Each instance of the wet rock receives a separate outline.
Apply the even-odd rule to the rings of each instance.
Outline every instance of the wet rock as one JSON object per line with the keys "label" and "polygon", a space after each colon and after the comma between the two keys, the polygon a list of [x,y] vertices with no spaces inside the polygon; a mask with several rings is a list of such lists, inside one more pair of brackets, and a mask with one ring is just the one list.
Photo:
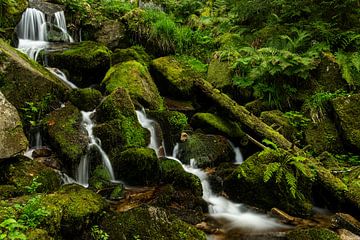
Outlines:
{"label": "wet rock", "polygon": [[333,107],[337,118],[337,124],[341,129],[341,133],[347,145],[355,150],[360,151],[360,109],[359,104],[360,98],[360,94],[354,94],[348,96],[340,97],[336,98],[331,101]]}
{"label": "wet rock", "polygon": [[86,133],[82,128],[81,124],[82,118],[79,110],[74,106],[69,103],[67,103],[64,107],[51,112],[47,119],[47,127],[48,133],[49,143],[52,147],[62,158],[62,163],[69,173],[75,173],[81,158],[84,154],[88,143],[88,138]]}
{"label": "wet rock", "polygon": [[337,232],[341,240],[359,240],[360,238],[360,236],[353,233],[345,229],[338,229]]}
{"label": "wet rock", "polygon": [[31,0],[33,1],[29,1],[29,6],[30,8],[34,8],[42,12],[47,15],[52,15],[57,12],[62,11],[64,10],[64,6],[63,6],[56,4],[48,2],[37,0]]}
{"label": "wet rock", "polygon": [[342,228],[346,229],[355,234],[360,235],[360,222],[350,215],[349,214],[341,213],[336,213],[333,217],[332,221],[334,225],[338,228]]}
{"label": "wet rock", "polygon": [[110,66],[110,61],[111,51],[103,45],[93,42],[87,41],[76,44],[70,45],[70,48],[63,51],[52,51],[47,53],[48,65],[52,67],[56,67],[60,69],[65,69],[69,72],[71,81],[76,85],[80,87],[88,87],[93,84],[97,84],[101,82]]}
{"label": "wet rock", "polygon": [[170,98],[166,98],[164,99],[165,105],[167,110],[172,111],[177,111],[183,113],[187,115],[193,115],[195,112],[195,108],[192,103],[191,101],[187,101],[175,100]]}
{"label": "wet rock", "polygon": [[102,87],[106,89],[106,92],[110,93],[121,87],[128,91],[133,101],[139,103],[146,108],[154,110],[163,109],[163,103],[156,86],[149,73],[146,67],[140,63],[136,61],[132,60],[115,65],[109,69],[105,77],[101,83]]}
{"label": "wet rock", "polygon": [[195,159],[197,166],[201,168],[209,167],[213,167],[218,165],[223,162],[231,162],[235,160],[235,155],[231,146],[227,139],[221,136],[217,135],[207,135],[199,133],[194,133],[188,137],[187,141],[179,144],[179,152],[177,157],[185,164],[190,164],[190,159]]}
{"label": "wet rock", "polygon": [[100,103],[102,99],[102,94],[98,90],[90,88],[85,88],[83,89],[74,89],[69,92],[68,97],[70,102],[74,105],[80,110],[87,111],[91,111],[95,109]]}
{"label": "wet rock", "polygon": [[122,213],[110,213],[103,217],[100,227],[109,234],[109,239],[129,239],[135,236],[141,239],[157,239],[161,240],[172,239],[182,239],[197,240],[206,239],[206,235],[192,226],[180,220],[176,217],[172,215],[168,215],[163,209],[145,205]]}
{"label": "wet rock", "polygon": [[17,111],[15,107],[10,103],[0,91],[0,143],[1,141],[0,148],[0,161],[2,159],[11,157],[20,154],[26,150],[28,146],[28,141],[24,134],[21,121]]}
{"label": "wet rock", "polygon": [[44,147],[40,148],[38,148],[33,151],[32,153],[32,157],[35,158],[46,157],[50,157],[52,153],[51,149]]}
{"label": "wet rock", "polygon": [[287,239],[290,240],[340,240],[339,236],[334,232],[328,229],[324,228],[311,228],[307,229],[302,229],[291,231],[290,232],[286,234]]}
{"label": "wet rock", "polygon": [[148,66],[151,60],[150,56],[146,53],[144,48],[140,46],[132,46],[132,47],[124,49],[116,49],[112,55],[111,58],[111,64],[114,65],[125,62],[134,60],[140,63],[144,66]]}

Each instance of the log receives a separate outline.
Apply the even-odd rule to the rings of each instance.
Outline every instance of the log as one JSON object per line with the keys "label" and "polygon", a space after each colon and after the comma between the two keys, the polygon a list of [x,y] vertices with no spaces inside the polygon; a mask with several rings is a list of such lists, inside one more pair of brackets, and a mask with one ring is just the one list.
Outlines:
{"label": "log", "polygon": [[265,138],[270,140],[275,143],[279,147],[285,149],[292,149],[297,150],[299,149],[295,146],[282,135],[266,124],[257,117],[248,111],[245,107],[240,105],[233,100],[227,95],[222,93],[217,89],[213,87],[210,83],[202,79],[195,79],[194,84],[195,90],[197,90],[201,93],[220,109],[230,115],[230,117],[238,121],[245,127],[245,131],[250,131],[260,138]]}

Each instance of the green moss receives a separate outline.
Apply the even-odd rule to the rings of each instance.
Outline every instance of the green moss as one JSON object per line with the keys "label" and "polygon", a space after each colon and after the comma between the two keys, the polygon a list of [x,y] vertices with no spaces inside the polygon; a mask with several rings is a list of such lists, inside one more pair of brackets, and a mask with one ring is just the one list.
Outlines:
{"label": "green moss", "polygon": [[129,93],[133,101],[137,102],[143,105],[144,107],[152,109],[163,109],[163,104],[162,99],[159,94],[157,88],[150,75],[146,67],[140,63],[132,60],[113,66],[107,73],[105,77],[102,82],[102,86],[105,87],[106,91],[110,93],[120,87],[126,89]]}
{"label": "green moss", "polygon": [[112,56],[111,55],[112,65],[116,65],[116,64],[129,61],[134,60],[140,63],[144,66],[148,66],[151,60],[149,55],[147,54],[142,46],[137,46],[137,45],[129,48],[123,49],[116,49]]}
{"label": "green moss", "polygon": [[163,182],[172,184],[175,187],[179,189],[190,189],[198,196],[202,196],[202,188],[201,183],[199,178],[194,175],[189,173],[185,171],[181,165],[181,164],[176,161],[169,159],[161,159],[160,162],[161,175],[161,179]]}
{"label": "green moss", "polygon": [[25,0],[21,0],[17,1],[2,1],[1,4],[0,11],[1,9],[0,24],[1,28],[15,28],[19,21],[20,21],[22,13],[27,8],[28,4],[29,3]]}
{"label": "green moss", "polygon": [[160,174],[160,170],[159,161],[153,149],[145,148],[130,148],[120,153],[114,158],[112,163],[114,171],[117,175],[116,178],[124,181],[129,184],[134,185],[140,185],[153,184],[158,182]]}
{"label": "green moss", "polygon": [[110,182],[111,178],[109,173],[106,168],[102,165],[98,165],[92,173],[91,173],[89,181],[89,186],[95,189],[96,191],[101,190],[110,185]]}
{"label": "green moss", "polygon": [[102,94],[97,90],[90,88],[87,88],[83,89],[74,89],[70,91],[68,95],[69,101],[79,109],[85,111],[90,111],[96,108],[100,103],[102,99]]}
{"label": "green moss", "polygon": [[224,62],[218,60],[218,59],[214,59],[210,62],[207,76],[207,80],[211,83],[217,88],[221,89],[227,86],[231,86],[232,84],[232,78],[231,80],[232,70],[229,63],[230,62]]}
{"label": "green moss", "polygon": [[83,87],[87,87],[92,84],[96,84],[100,82],[104,77],[106,72],[110,66],[111,51],[104,46],[97,43],[88,41],[85,41],[75,45],[71,45],[70,48],[61,52],[56,51],[54,52],[49,52],[47,56],[49,66],[53,66],[61,69],[65,69],[69,72],[71,80],[78,86]]}
{"label": "green moss", "polygon": [[13,198],[17,196],[22,195],[22,191],[19,191],[17,187],[14,185],[0,185],[0,191],[1,195],[0,196],[0,200],[4,200],[9,198]]}
{"label": "green moss", "polygon": [[244,139],[242,140],[246,142],[246,136],[244,132],[243,132],[239,123],[233,122],[210,113],[196,113],[192,118],[190,123],[192,127],[196,128],[200,128],[206,132],[206,133],[213,134],[220,134],[232,139],[236,138],[237,139]]}
{"label": "green moss", "polygon": [[308,229],[301,229],[292,231],[287,234],[286,237],[289,240],[340,240],[339,236],[334,232],[328,229],[324,228],[310,228]]}
{"label": "green moss", "polygon": [[163,57],[155,59],[151,62],[151,66],[152,72],[155,76],[155,80],[160,91],[164,95],[185,98],[190,98],[193,90],[194,79],[199,77],[199,74],[194,71],[189,67],[179,61],[173,57]]}

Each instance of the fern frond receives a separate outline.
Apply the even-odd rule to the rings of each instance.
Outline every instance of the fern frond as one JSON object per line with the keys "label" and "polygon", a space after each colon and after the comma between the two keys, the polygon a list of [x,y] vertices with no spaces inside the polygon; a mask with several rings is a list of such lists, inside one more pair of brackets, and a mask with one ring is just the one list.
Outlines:
{"label": "fern frond", "polygon": [[297,180],[293,174],[291,172],[287,171],[286,170],[285,177],[286,181],[292,196],[293,196],[294,199],[296,196],[297,184]]}
{"label": "fern frond", "polygon": [[268,182],[272,177],[274,173],[280,169],[281,164],[279,162],[276,162],[268,164],[264,173],[263,180],[264,182]]}

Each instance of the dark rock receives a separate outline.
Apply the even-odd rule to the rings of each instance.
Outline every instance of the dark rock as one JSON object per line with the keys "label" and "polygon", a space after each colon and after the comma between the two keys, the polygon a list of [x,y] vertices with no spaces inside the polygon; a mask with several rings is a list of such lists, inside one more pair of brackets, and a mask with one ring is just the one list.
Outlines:
{"label": "dark rock", "polygon": [[29,2],[29,6],[30,8],[34,8],[42,12],[47,15],[52,15],[57,12],[62,11],[64,11],[64,6],[40,0],[32,0],[30,1]]}
{"label": "dark rock", "polygon": [[290,232],[286,234],[287,239],[290,240],[340,240],[339,236],[334,232],[328,229],[324,228],[311,228],[307,229],[302,229],[290,231]]}
{"label": "dark rock", "polygon": [[125,26],[120,22],[115,20],[109,20],[107,21],[101,22],[100,26],[98,30],[91,33],[89,33],[93,35],[93,40],[100,43],[104,45],[110,49],[113,50],[117,48],[125,48],[130,45],[129,40],[126,34]]}
{"label": "dark rock", "polygon": [[143,47],[139,46],[132,46],[132,47],[124,49],[116,49],[112,55],[111,58],[111,64],[114,65],[125,62],[134,60],[140,63],[144,66],[148,66],[149,65],[151,60],[150,56],[146,53]]}
{"label": "dark rock", "polygon": [[52,153],[51,149],[44,147],[40,148],[38,148],[33,151],[32,156],[32,157],[36,158],[43,157],[50,157]]}
{"label": "dark rock", "polygon": [[74,89],[70,91],[68,95],[69,99],[69,101],[79,109],[85,111],[91,111],[95,109],[100,103],[102,99],[102,95],[98,90],[90,88],[85,88],[83,89]]}
{"label": "dark rock", "polygon": [[333,216],[332,221],[332,223],[338,228],[343,228],[348,230],[355,234],[360,235],[360,222],[352,216],[348,214],[342,213],[337,213]]}

